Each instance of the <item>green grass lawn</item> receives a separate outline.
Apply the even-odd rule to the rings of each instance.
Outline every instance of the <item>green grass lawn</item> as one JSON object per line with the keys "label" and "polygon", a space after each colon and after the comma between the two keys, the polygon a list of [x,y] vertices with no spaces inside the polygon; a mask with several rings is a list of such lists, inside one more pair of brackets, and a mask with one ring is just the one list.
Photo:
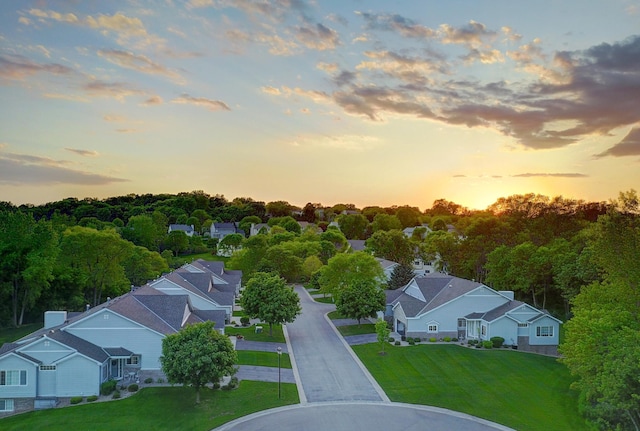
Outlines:
{"label": "green grass lawn", "polygon": [[354,325],[338,326],[337,328],[340,333],[344,336],[367,334],[375,333],[375,324],[364,324],[359,325]]}
{"label": "green grass lawn", "polygon": [[232,316],[235,317],[241,317],[246,316],[246,313],[242,310],[235,310],[232,312]]}
{"label": "green grass lawn", "polygon": [[568,389],[572,379],[566,367],[553,358],[519,352],[502,350],[476,350],[454,345],[418,345],[410,347],[386,346],[386,356],[379,356],[379,345],[375,343],[352,347],[392,401],[436,406],[466,413],[505,425],[520,431],[575,431],[588,429],[577,409],[577,393]]}
{"label": "green grass lawn", "polygon": [[[278,355],[275,350],[273,352],[251,351],[247,351],[241,350],[237,351],[238,357],[238,364],[241,365],[262,366],[269,367],[278,367]],[[292,368],[289,355],[286,353],[282,353],[280,358],[281,362],[281,368]]]}
{"label": "green grass lawn", "polygon": [[278,384],[252,381],[241,381],[238,389],[230,391],[213,390],[205,389],[201,390],[201,405],[195,405],[195,391],[190,388],[176,387],[146,388],[128,398],[109,402],[87,403],[65,408],[37,411],[0,419],[0,427],[3,431],[20,430],[36,430],[59,431],[77,430],[110,431],[155,430],[208,431],[232,420],[261,410],[299,403],[296,384],[282,384],[282,399],[278,399]]}
{"label": "green grass lawn", "polygon": [[317,302],[329,304],[333,304],[334,302],[333,298],[329,296],[327,297],[316,297],[312,299]]}
{"label": "green grass lawn", "polygon": [[342,319],[347,318],[343,316],[336,310],[334,311],[329,312],[327,316],[332,320]]}
{"label": "green grass lawn", "polygon": [[269,325],[265,323],[257,325],[263,327],[263,333],[255,333],[255,329],[254,325],[246,327],[241,327],[227,326],[225,329],[225,333],[232,336],[239,334],[243,336],[245,340],[252,341],[277,342],[284,343],[285,341],[281,325],[273,325],[273,336],[269,336]]}
{"label": "green grass lawn", "polygon": [[0,346],[5,343],[12,342],[40,329],[43,327],[43,323],[32,323],[30,324],[25,324],[18,328],[4,328],[0,329]]}

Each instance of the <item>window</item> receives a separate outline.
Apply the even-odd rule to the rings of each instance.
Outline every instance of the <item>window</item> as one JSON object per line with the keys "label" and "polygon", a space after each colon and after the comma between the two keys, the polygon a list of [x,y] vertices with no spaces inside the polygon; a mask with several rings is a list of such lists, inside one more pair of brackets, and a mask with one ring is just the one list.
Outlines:
{"label": "window", "polygon": [[56,370],[56,366],[54,365],[40,365],[39,369],[42,371],[54,371]]}
{"label": "window", "polygon": [[14,400],[12,399],[0,399],[0,411],[6,412],[10,412],[14,410]]}
{"label": "window", "polygon": [[103,314],[103,318],[104,320],[108,320],[109,318],[109,314],[105,314],[107,313]]}
{"label": "window", "polygon": [[132,356],[126,359],[126,364],[129,365],[139,365],[140,356],[138,355],[132,355]]}
{"label": "window", "polygon": [[429,324],[428,327],[428,332],[432,332],[433,333],[438,332],[438,325],[436,324]]}
{"label": "window", "polygon": [[465,328],[466,326],[466,320],[464,319],[458,319],[458,328]]}
{"label": "window", "polygon": [[44,340],[44,345],[45,347],[49,347],[50,345],[50,341],[46,340],[45,342]]}
{"label": "window", "polygon": [[518,327],[524,328],[528,327],[528,323],[518,323]]}
{"label": "window", "polygon": [[487,328],[485,325],[482,325],[481,332],[482,336],[486,336],[486,332]]}
{"label": "window", "polygon": [[553,335],[553,326],[539,326],[537,327],[536,328],[536,335],[539,337],[552,337]]}
{"label": "window", "polygon": [[0,386],[26,386],[27,374],[26,370],[2,370],[0,373]]}

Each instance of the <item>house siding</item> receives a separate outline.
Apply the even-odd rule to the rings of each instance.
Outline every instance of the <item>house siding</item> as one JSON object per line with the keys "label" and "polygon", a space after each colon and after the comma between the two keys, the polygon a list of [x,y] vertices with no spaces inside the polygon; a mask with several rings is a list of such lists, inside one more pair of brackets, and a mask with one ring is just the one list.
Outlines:
{"label": "house siding", "polygon": [[[545,316],[529,324],[529,345],[532,346],[557,345],[559,342],[559,326],[558,322],[554,320],[547,316]],[[537,328],[543,326],[549,326],[553,328],[553,336],[537,336]]]}
{"label": "house siding", "polygon": [[101,371],[101,365],[81,355],[78,354],[57,364],[57,381],[56,396],[64,397],[99,395],[99,391]]}
{"label": "house siding", "polygon": [[45,397],[56,396],[57,376],[56,370],[38,370],[37,387],[38,385],[37,392],[38,396]]}
{"label": "house siding", "polygon": [[504,343],[508,345],[516,345],[518,342],[518,323],[505,316],[497,319],[489,324],[488,330],[487,339],[497,336],[504,338]]}
{"label": "house siding", "polygon": [[46,365],[51,364],[73,353],[73,350],[68,347],[53,340],[45,338],[18,350],[19,351],[39,360]]}
{"label": "house siding", "polygon": [[10,386],[0,386],[0,398],[6,399],[29,397],[35,397],[37,389],[37,366],[31,362],[19,357],[15,355],[8,355],[0,359],[0,370],[26,370],[26,385]]}

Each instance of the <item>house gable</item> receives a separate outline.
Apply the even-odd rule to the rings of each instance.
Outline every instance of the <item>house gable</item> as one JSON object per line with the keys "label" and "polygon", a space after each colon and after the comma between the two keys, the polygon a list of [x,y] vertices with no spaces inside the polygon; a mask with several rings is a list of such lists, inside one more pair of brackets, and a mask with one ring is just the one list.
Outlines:
{"label": "house gable", "polygon": [[40,361],[44,364],[51,364],[64,358],[76,352],[75,350],[68,346],[60,342],[45,336],[23,347],[21,347],[16,351],[27,355]]}

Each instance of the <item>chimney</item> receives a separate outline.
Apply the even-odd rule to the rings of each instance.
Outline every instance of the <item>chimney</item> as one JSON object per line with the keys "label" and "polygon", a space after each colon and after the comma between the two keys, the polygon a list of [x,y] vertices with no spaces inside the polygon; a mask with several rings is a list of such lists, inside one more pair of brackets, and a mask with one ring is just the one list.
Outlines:
{"label": "chimney", "polygon": [[55,327],[65,323],[67,316],[67,311],[46,311],[44,314],[44,328],[47,329]]}
{"label": "chimney", "polygon": [[86,304],[86,310],[87,312],[90,308],[90,304]]}

